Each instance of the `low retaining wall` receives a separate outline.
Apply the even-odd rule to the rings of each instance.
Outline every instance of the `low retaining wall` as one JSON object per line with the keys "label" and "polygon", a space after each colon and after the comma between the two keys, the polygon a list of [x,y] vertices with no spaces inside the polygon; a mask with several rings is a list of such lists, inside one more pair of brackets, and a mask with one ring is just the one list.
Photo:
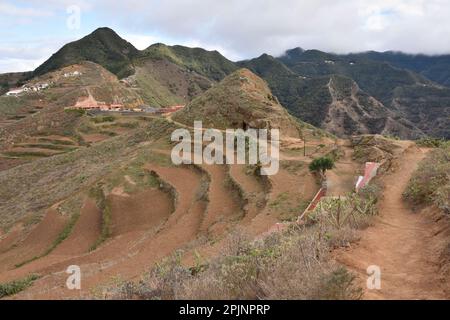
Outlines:
{"label": "low retaining wall", "polygon": [[297,222],[298,223],[301,221],[306,214],[308,212],[314,210],[320,201],[326,194],[327,190],[326,187],[322,187],[316,194],[313,199],[308,206],[300,216],[298,217]]}
{"label": "low retaining wall", "polygon": [[[373,162],[366,162],[365,167],[364,176],[359,176],[355,187],[356,193],[362,188],[368,185],[371,180],[377,175],[377,171],[381,164]],[[315,209],[323,197],[326,196],[327,191],[326,187],[321,187],[308,206],[298,218],[295,223],[300,224],[305,215],[309,212]],[[257,239],[262,239],[273,233],[282,231],[293,223],[276,223],[267,231],[260,235]]]}
{"label": "low retaining wall", "polygon": [[365,167],[364,176],[359,176],[355,188],[356,192],[357,192],[362,188],[366,186],[371,180],[373,178],[376,176],[378,168],[380,167],[380,163],[370,162],[366,162]]}

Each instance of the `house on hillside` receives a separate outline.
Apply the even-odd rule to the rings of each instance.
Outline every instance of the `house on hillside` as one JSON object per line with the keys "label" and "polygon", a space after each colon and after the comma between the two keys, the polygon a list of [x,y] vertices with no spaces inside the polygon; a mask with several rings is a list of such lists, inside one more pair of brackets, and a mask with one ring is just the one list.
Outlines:
{"label": "house on hillside", "polygon": [[64,75],[62,75],[66,78],[71,77],[76,77],[82,75],[82,73],[78,71],[73,71],[75,72],[64,73]]}

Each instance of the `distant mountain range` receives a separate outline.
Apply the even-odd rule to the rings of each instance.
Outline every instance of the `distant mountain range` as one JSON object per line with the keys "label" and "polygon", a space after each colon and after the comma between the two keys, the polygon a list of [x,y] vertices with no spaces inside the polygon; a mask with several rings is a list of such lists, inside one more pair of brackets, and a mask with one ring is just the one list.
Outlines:
{"label": "distant mountain range", "polygon": [[0,85],[3,91],[22,82],[85,60],[95,62],[114,74],[137,93],[145,103],[155,106],[164,106],[189,102],[241,67],[248,68],[265,80],[280,103],[295,117],[340,136],[368,133],[379,133],[406,138],[417,138],[424,135],[450,138],[450,55],[434,56],[414,55],[392,52],[370,52],[342,55],[327,53],[316,50],[291,49],[279,58],[264,54],[257,58],[233,63],[216,51],[159,44],[155,44],[141,51],[108,28],[100,28],[80,40],[66,44],[33,72],[0,75]]}

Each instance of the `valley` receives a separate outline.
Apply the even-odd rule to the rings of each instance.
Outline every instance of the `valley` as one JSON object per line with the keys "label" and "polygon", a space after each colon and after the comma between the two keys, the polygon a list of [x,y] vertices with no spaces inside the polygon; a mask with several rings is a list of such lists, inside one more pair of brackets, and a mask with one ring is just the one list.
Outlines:
{"label": "valley", "polygon": [[[448,249],[448,184],[449,90],[446,74],[434,74],[430,66],[411,69],[409,57],[373,53],[337,55],[314,50],[292,49],[280,57],[264,56],[234,63],[215,51],[158,43],[140,51],[109,28],[101,28],[77,41],[68,43],[33,72],[1,75],[0,125],[0,299],[442,299],[449,299]],[[262,162],[241,164],[174,163],[170,154],[176,144],[170,137],[175,130],[184,129],[192,136],[195,121],[203,121],[203,132],[210,127],[222,133],[227,129],[280,130],[279,171],[272,175],[261,175]],[[382,290],[366,290],[367,266],[380,265],[382,272]],[[66,285],[68,266],[80,266],[82,290],[70,290]],[[359,176],[364,176],[367,162],[380,166],[376,175],[361,191],[354,188]],[[424,167],[442,181],[426,191],[424,179],[415,178]],[[321,189],[325,193],[313,207],[311,202]],[[428,192],[419,203],[413,203],[420,192]],[[425,164],[439,158],[434,171]],[[326,168],[315,168],[320,161],[329,163]],[[206,141],[199,146],[204,152]]]}

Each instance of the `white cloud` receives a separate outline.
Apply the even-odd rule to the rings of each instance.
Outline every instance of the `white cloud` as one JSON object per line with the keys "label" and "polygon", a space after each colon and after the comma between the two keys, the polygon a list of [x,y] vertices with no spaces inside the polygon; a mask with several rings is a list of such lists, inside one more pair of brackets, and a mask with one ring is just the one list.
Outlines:
{"label": "white cloud", "polygon": [[45,10],[34,7],[21,7],[11,4],[12,3],[2,2],[4,3],[0,3],[0,15],[3,15],[23,18],[24,17],[45,17],[52,16],[53,12],[48,10]]}
{"label": "white cloud", "polygon": [[[111,26],[126,39],[142,50],[154,42],[175,43],[218,50],[229,58],[234,60],[258,56],[263,53],[278,55],[287,49],[299,46],[305,48],[341,53],[374,50],[380,51],[393,50],[427,54],[450,53],[450,43],[447,39],[450,32],[450,7],[447,0],[340,0],[229,0],[225,1],[207,0],[134,0],[122,1],[100,0],[80,0],[14,1],[23,5],[11,5],[11,1],[0,0],[0,14],[9,18],[13,14],[22,19],[26,19],[33,26],[35,19],[50,13],[61,15],[65,14],[65,6],[77,3],[82,9],[82,21],[87,21],[94,26]],[[50,26],[55,19],[47,19]],[[20,59],[24,51],[14,58]]]}
{"label": "white cloud", "polygon": [[242,0],[215,1],[201,0],[149,1],[133,0],[111,3],[105,0],[97,0],[95,6],[103,9],[100,14],[105,18],[118,17],[120,12],[128,12],[117,21],[121,27],[133,29],[136,33],[155,32],[169,39],[192,39],[203,44],[218,44],[227,51],[239,56],[252,57],[264,52],[278,54],[289,48],[298,46],[342,53],[369,50],[403,50],[412,52],[437,53],[450,52],[450,43],[442,40],[447,38],[450,25],[450,6],[443,0],[381,0],[375,2],[371,0],[268,0],[264,1]]}
{"label": "white cloud", "polygon": [[36,39],[33,41],[24,41],[20,40],[5,42],[4,41],[0,47],[0,73],[9,72],[29,71],[33,70],[46,60],[64,44],[74,40],[71,38],[66,38],[62,39],[49,37],[51,38]]}

